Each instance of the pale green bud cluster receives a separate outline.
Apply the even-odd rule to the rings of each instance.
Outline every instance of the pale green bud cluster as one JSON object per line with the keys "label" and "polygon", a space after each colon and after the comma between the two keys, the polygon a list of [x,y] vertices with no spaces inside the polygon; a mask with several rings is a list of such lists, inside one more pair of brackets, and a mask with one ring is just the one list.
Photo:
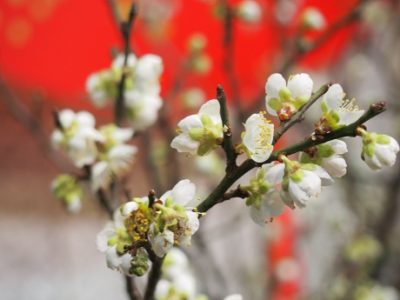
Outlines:
{"label": "pale green bud cluster", "polygon": [[205,36],[201,34],[193,34],[188,41],[189,61],[189,66],[191,70],[196,73],[203,74],[208,73],[212,66],[212,62],[210,57],[205,51],[206,46],[207,44],[207,40]]}
{"label": "pale green bud cluster", "polygon": [[377,260],[382,254],[383,249],[381,245],[377,239],[370,235],[362,235],[351,241],[347,246],[345,250],[345,255],[346,259],[356,264],[361,265],[369,264]]}
{"label": "pale green bud cluster", "polygon": [[148,271],[149,267],[149,258],[147,253],[144,248],[139,248],[136,253],[136,254],[131,261],[131,266],[132,264],[131,270],[134,275],[139,276],[143,276]]}
{"label": "pale green bud cluster", "polygon": [[64,204],[67,208],[69,210],[73,212],[75,211],[75,209],[79,210],[81,204],[81,200],[83,195],[83,191],[77,179],[73,176],[66,174],[61,174],[54,179],[51,185],[52,191],[56,198],[60,199]]}
{"label": "pale green bud cluster", "polygon": [[375,155],[376,144],[385,145],[389,145],[390,141],[390,137],[386,135],[380,134],[377,133],[364,131],[362,135],[363,148],[362,151],[362,156],[365,157],[365,156],[372,157]]}

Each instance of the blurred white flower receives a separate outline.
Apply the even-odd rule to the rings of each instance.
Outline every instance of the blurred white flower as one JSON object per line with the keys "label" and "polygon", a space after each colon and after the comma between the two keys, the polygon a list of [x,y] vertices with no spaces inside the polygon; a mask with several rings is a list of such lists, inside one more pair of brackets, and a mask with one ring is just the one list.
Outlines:
{"label": "blurred white flower", "polygon": [[101,127],[100,130],[104,140],[102,150],[99,156],[100,160],[94,164],[91,171],[92,189],[96,191],[101,188],[107,188],[114,176],[119,177],[128,171],[133,160],[134,154],[138,151],[135,146],[123,144],[132,138],[133,134],[133,129],[115,127],[117,126],[112,124]]}
{"label": "blurred white flower", "polygon": [[273,142],[274,129],[274,125],[265,117],[263,113],[253,114],[246,120],[245,127],[245,131],[242,136],[243,144],[246,148],[247,152],[251,159],[255,161],[260,163],[267,160],[271,154],[273,149],[272,140]]}
{"label": "blurred white flower", "polygon": [[326,25],[326,21],[324,16],[320,11],[320,10],[314,7],[307,7],[302,13],[301,18],[302,24],[305,28],[310,29],[314,29],[319,30],[325,27]]}
{"label": "blurred white flower", "polygon": [[80,168],[86,165],[90,165],[96,160],[97,152],[96,142],[102,142],[104,137],[94,128],[95,124],[95,118],[89,113],[84,111],[76,113],[69,109],[65,109],[58,113],[58,122],[59,127],[54,130],[51,136],[51,140],[52,144],[56,149],[60,149],[66,152],[73,162],[75,166]]}
{"label": "blurred white flower", "polygon": [[203,155],[214,149],[217,145],[218,139],[222,139],[223,135],[222,121],[220,115],[220,106],[218,101],[214,99],[208,101],[202,105],[198,113],[189,116],[185,118],[178,123],[178,127],[179,135],[173,139],[170,146],[180,152],[186,152],[193,154]]}
{"label": "blurred white flower", "polygon": [[132,54],[128,56],[126,68],[123,68],[125,59],[124,55],[120,54],[114,60],[110,68],[90,75],[86,82],[86,89],[95,106],[102,107],[109,103],[114,102],[118,95],[118,84],[125,73],[124,100],[126,111],[126,117],[135,129],[142,130],[151,125],[156,121],[159,109],[162,105],[162,101],[160,97],[160,85],[159,80],[163,70],[163,63],[159,56],[151,54],[144,55],[139,58]]}
{"label": "blurred white flower", "polygon": [[265,86],[266,96],[266,105],[268,113],[274,116],[278,116],[280,120],[285,121],[289,119],[297,110],[307,102],[308,102],[311,96],[313,88],[313,82],[309,75],[304,73],[298,74],[291,76],[286,85],[286,81],[281,74],[276,73],[269,76]]}
{"label": "blurred white flower", "polygon": [[56,198],[60,199],[63,203],[68,211],[68,212],[72,213],[76,213],[80,211],[82,205],[82,201],[83,191],[76,178],[73,176],[66,174],[61,174],[54,179],[51,184],[51,189]]}
{"label": "blurred white flower", "polygon": [[380,134],[376,133],[371,133],[364,130],[361,131],[363,144],[362,153],[362,157],[369,167],[373,170],[379,170],[385,167],[393,166],[396,161],[397,154],[399,151],[399,145],[397,141],[393,138],[387,135]]}
{"label": "blurred white flower", "polygon": [[258,2],[254,0],[244,0],[239,3],[239,4],[237,8],[237,13],[238,17],[244,21],[248,22],[253,23],[260,21],[262,16],[262,11],[260,6]]}

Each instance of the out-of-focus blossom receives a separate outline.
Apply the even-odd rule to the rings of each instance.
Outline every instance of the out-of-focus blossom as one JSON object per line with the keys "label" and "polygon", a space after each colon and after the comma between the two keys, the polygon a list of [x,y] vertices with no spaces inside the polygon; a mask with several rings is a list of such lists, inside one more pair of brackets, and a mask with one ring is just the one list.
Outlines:
{"label": "out-of-focus blossom", "polygon": [[67,174],[61,174],[52,181],[51,186],[52,191],[56,198],[60,199],[66,207],[68,211],[72,213],[76,213],[80,211],[82,203],[83,190],[75,177]]}
{"label": "out-of-focus blossom", "polygon": [[65,109],[58,113],[57,117],[58,121],[58,127],[53,132],[51,138],[52,145],[57,149],[60,149],[66,152],[73,162],[75,166],[80,168],[86,165],[92,164],[96,159],[98,151],[97,152],[96,142],[102,142],[104,137],[94,128],[95,124],[95,119],[90,113],[83,111],[76,113],[69,109]]}
{"label": "out-of-focus blossom", "polygon": [[321,12],[320,11],[320,10],[314,7],[308,7],[302,12],[301,19],[303,27],[307,29],[312,29],[319,30],[325,27],[326,26],[326,22],[325,18]]}
{"label": "out-of-focus blossom", "polygon": [[185,118],[178,123],[178,129],[179,135],[173,139],[170,146],[180,152],[186,152],[192,154],[204,155],[216,147],[219,139],[223,138],[223,130],[222,121],[220,115],[220,106],[218,101],[214,99],[209,101],[202,105],[198,113],[189,116]]}
{"label": "out-of-focus blossom", "polygon": [[257,1],[253,0],[242,0],[237,7],[237,16],[242,20],[250,23],[254,23],[260,21],[262,16],[262,11],[260,5]]}
{"label": "out-of-focus blossom", "polygon": [[142,130],[154,123],[157,118],[158,111],[162,105],[162,101],[160,97],[160,85],[159,80],[163,70],[163,64],[161,59],[158,55],[148,54],[138,58],[132,54],[127,57],[126,66],[124,69],[124,55],[120,54],[114,60],[110,68],[91,74],[88,78],[86,84],[86,89],[95,106],[102,107],[109,103],[114,102],[119,93],[118,84],[125,73],[124,99],[124,103],[126,111],[125,115],[135,129]]}
{"label": "out-of-focus blossom", "polygon": [[133,160],[134,154],[138,151],[135,146],[124,144],[132,138],[133,134],[133,130],[129,128],[120,128],[112,124],[99,128],[104,141],[99,152],[99,160],[93,165],[91,173],[92,186],[93,190],[97,190],[100,188],[107,188],[114,177],[119,177],[127,172]]}

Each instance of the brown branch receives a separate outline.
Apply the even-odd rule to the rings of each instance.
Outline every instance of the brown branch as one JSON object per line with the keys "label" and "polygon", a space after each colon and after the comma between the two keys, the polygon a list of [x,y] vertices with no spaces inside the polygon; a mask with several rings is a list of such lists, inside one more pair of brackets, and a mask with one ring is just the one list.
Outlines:
{"label": "brown branch", "polygon": [[250,196],[250,194],[239,185],[238,186],[237,188],[227,192],[222,196],[222,200],[228,200],[232,198],[240,198],[244,199]]}
{"label": "brown branch", "polygon": [[141,300],[142,298],[138,289],[135,283],[135,281],[134,277],[127,276],[123,276],[125,277],[126,289],[126,291],[128,295],[130,300]]}
{"label": "brown branch", "polygon": [[120,31],[122,36],[124,47],[124,55],[123,70],[120,81],[118,82],[118,86],[117,95],[114,108],[115,120],[116,125],[120,125],[124,116],[124,96],[125,84],[126,78],[128,74],[126,69],[129,55],[131,51],[130,40],[131,32],[133,23],[137,14],[137,9],[135,4],[133,3],[129,12],[128,20],[126,21],[120,22]]}
{"label": "brown branch", "polygon": [[151,259],[153,264],[152,265],[151,270],[149,275],[146,289],[145,293],[144,300],[154,300],[154,295],[157,284],[161,276],[161,269],[163,261],[164,258],[160,258],[154,255],[150,255],[150,259]]}
{"label": "brown branch", "polygon": [[234,54],[234,41],[233,43],[234,32],[233,34],[235,15],[234,8],[229,5],[228,1],[223,1],[224,10],[223,27],[223,45],[224,49],[223,56],[223,68],[228,80],[229,88],[233,105],[238,113],[239,120],[242,122],[245,116],[243,111],[239,96],[238,82],[234,70],[234,63],[235,59]]}
{"label": "brown branch", "polygon": [[233,145],[232,140],[232,135],[231,128],[229,122],[228,112],[225,93],[221,85],[217,85],[217,99],[220,105],[220,114],[222,122],[223,128],[223,137],[222,146],[226,155],[227,164],[226,169],[227,173],[231,171],[237,167],[236,162],[237,154]]}

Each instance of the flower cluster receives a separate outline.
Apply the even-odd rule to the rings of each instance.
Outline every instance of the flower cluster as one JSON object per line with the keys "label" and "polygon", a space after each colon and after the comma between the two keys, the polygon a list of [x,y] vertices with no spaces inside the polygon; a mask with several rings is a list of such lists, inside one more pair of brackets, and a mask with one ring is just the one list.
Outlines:
{"label": "flower cluster", "polygon": [[[52,144],[57,149],[63,150],[68,156],[76,167],[85,169],[88,174],[82,179],[90,179],[93,191],[108,187],[114,178],[118,178],[127,172],[138,149],[134,146],[126,144],[133,136],[133,129],[127,128],[120,128],[112,124],[103,126],[98,129],[95,128],[95,121],[93,116],[87,112],[81,112],[75,113],[68,108],[58,113],[57,118],[58,127],[52,132]],[[80,201],[76,200],[82,198],[82,192],[77,183],[77,178],[69,175],[61,175],[52,183],[52,189],[56,197],[63,200],[69,210],[76,211],[80,209]]]}
{"label": "flower cluster", "polygon": [[98,249],[106,254],[107,261],[107,265],[112,269],[118,270],[128,275],[134,275],[141,276],[148,270],[148,251],[151,251],[159,257],[164,257],[167,252],[174,246],[186,246],[190,245],[191,237],[197,230],[199,226],[198,214],[192,211],[189,206],[195,197],[195,185],[188,180],[182,180],[176,184],[172,190],[166,192],[157,200],[152,194],[147,197],[135,198],[131,201],[124,204],[115,211],[113,218],[99,234],[97,239]]}
{"label": "flower cluster", "polygon": [[[245,129],[242,135],[242,143],[235,147],[236,154],[245,153],[249,159],[262,166],[248,185],[240,187],[247,199],[246,204],[250,207],[251,215],[255,222],[262,224],[266,221],[282,213],[285,205],[293,209],[306,207],[310,201],[319,197],[322,187],[334,183],[333,178],[340,178],[346,174],[347,164],[343,156],[348,150],[345,142],[337,139],[329,139],[324,143],[318,142],[297,151],[299,155],[297,159],[292,159],[279,152],[274,152],[274,126],[264,111],[257,114],[252,114],[243,125]],[[220,103],[216,100],[210,100],[201,107],[198,114],[189,116],[178,123],[178,128],[179,135],[172,141],[171,146],[181,152],[203,155],[223,144],[224,131],[229,130],[221,121],[220,110]],[[313,81],[309,75],[303,73],[291,76],[287,82],[281,74],[271,74],[266,83],[266,110],[272,116],[277,116],[283,125],[311,99],[313,94]],[[354,99],[346,100],[342,87],[338,84],[333,84],[327,91],[322,100],[322,114],[309,140],[316,141],[335,130],[354,124],[364,115],[365,111],[358,108]],[[370,168],[375,170],[380,169],[384,166],[392,166],[395,162],[399,147],[398,143],[390,136],[368,132],[363,127],[357,126],[356,130],[350,134],[361,136],[363,142],[362,157]],[[270,159],[273,153],[275,159]]]}
{"label": "flower cluster", "polygon": [[126,64],[124,55],[120,54],[114,60],[110,68],[91,74],[88,78],[86,84],[86,89],[94,105],[98,107],[102,107],[118,98],[119,88],[119,84],[122,76],[125,76],[123,91],[124,102],[127,119],[136,130],[142,130],[153,124],[157,118],[158,111],[162,105],[162,101],[160,97],[160,86],[159,79],[163,70],[162,60],[159,56],[150,54],[145,55],[139,58],[132,54],[127,57]]}

